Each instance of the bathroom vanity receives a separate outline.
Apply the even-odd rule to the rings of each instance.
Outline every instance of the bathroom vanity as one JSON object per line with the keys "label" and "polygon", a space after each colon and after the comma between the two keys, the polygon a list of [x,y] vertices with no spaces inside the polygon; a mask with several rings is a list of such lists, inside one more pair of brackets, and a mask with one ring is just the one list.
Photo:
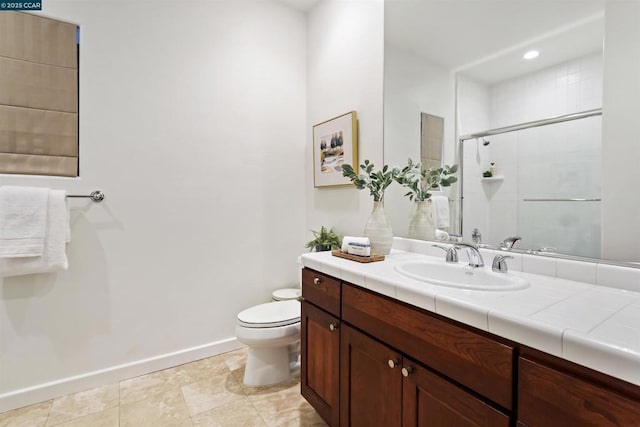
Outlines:
{"label": "bathroom vanity", "polygon": [[[382,263],[366,265],[335,259],[328,254],[311,254],[303,256],[302,346],[301,393],[329,425],[396,426],[575,426],[580,425],[631,426],[640,424],[640,386],[627,381],[570,361],[548,348],[532,333],[532,342],[521,342],[487,331],[491,322],[490,309],[485,312],[486,328],[469,325],[465,311],[482,313],[479,307],[497,305],[499,300],[517,298],[517,292],[524,292],[521,297],[531,299],[533,294],[544,293],[533,283],[530,291],[514,291],[508,295],[492,292],[448,290],[400,277],[393,267],[405,259],[436,258],[395,251]],[[640,354],[620,353],[620,364],[636,363],[640,368]],[[533,330],[545,330],[544,324],[539,325],[523,315],[520,320]],[[574,298],[595,287],[585,284],[585,289],[576,284]],[[450,308],[445,316],[438,314],[437,306]],[[537,276],[524,273],[513,273],[534,281]],[[564,280],[546,278],[558,286],[564,286]],[[640,298],[640,294],[628,292],[629,301]],[[554,329],[551,325],[546,332],[553,337]],[[611,363],[619,363],[612,353]]]}

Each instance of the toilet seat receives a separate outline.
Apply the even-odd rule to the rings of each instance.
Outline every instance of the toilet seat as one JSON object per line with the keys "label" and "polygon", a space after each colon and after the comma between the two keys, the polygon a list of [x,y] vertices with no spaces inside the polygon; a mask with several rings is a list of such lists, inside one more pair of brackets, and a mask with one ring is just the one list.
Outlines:
{"label": "toilet seat", "polygon": [[272,292],[272,299],[275,301],[279,301],[296,300],[301,296],[302,292],[301,288],[284,288],[282,289],[278,289]]}
{"label": "toilet seat", "polygon": [[262,304],[249,308],[239,313],[237,317],[238,325],[248,328],[274,328],[294,324],[300,322],[300,303],[296,300],[290,300],[288,301],[279,301]]}

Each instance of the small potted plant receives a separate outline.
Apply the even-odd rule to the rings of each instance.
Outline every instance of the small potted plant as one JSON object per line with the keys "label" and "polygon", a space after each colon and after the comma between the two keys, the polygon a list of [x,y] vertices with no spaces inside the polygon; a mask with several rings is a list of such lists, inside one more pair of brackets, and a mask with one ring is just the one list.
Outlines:
{"label": "small potted plant", "polygon": [[431,214],[430,198],[432,190],[437,190],[441,187],[446,187],[457,181],[457,177],[453,176],[458,170],[458,165],[446,166],[439,168],[433,168],[422,170],[420,163],[414,163],[410,158],[407,165],[403,169],[395,171],[394,178],[398,183],[411,190],[405,194],[411,200],[416,202],[416,207],[415,212],[409,224],[409,236],[420,239],[431,240],[435,239],[435,226]]}
{"label": "small potted plant", "polygon": [[383,202],[384,198],[384,193],[386,189],[394,181],[394,170],[390,170],[388,165],[384,165],[381,171],[374,171],[375,165],[368,160],[366,160],[359,167],[365,172],[357,175],[356,175],[351,165],[345,164],[342,166],[343,176],[348,177],[358,189],[362,189],[366,188],[370,190],[370,193],[373,198],[374,202]]}
{"label": "small potted plant", "polygon": [[368,188],[373,199],[373,210],[365,226],[364,236],[369,237],[371,244],[371,250],[372,254],[385,255],[390,252],[393,239],[393,234],[390,226],[387,221],[384,211],[384,193],[387,187],[393,183],[394,179],[395,169],[391,170],[388,165],[384,165],[381,170],[376,171],[374,164],[367,159],[360,166],[362,173],[356,175],[351,165],[345,164],[342,166],[343,176],[348,177],[358,190]]}
{"label": "small potted plant", "polygon": [[341,239],[340,235],[336,233],[334,228],[328,229],[322,225],[319,231],[310,230],[314,234],[314,239],[306,243],[306,247],[311,251],[315,249],[316,252],[327,251],[334,249],[341,249]]}

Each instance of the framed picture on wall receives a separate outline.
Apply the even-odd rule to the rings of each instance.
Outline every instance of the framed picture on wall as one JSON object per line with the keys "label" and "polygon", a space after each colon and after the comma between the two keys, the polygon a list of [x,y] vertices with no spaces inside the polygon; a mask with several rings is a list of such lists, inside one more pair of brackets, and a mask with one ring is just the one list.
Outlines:
{"label": "framed picture on wall", "polygon": [[346,163],[351,165],[358,174],[357,161],[357,115],[356,111],[352,111],[313,126],[313,153],[314,175],[314,187],[321,187],[347,185],[351,185],[351,181],[342,175],[342,165]]}

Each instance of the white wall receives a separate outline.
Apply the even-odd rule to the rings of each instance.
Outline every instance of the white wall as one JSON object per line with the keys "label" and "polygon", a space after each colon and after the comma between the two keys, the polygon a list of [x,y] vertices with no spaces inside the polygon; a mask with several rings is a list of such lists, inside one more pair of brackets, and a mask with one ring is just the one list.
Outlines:
{"label": "white wall", "polygon": [[[8,278],[0,285],[0,411],[18,406],[234,348],[236,314],[243,308],[267,300],[273,289],[297,283],[296,257],[305,249],[304,193],[309,183],[308,162],[306,114],[306,31],[304,14],[271,1],[94,2],[50,0],[44,2],[44,14],[80,24],[82,36],[80,67],[80,179],[0,176],[0,184],[48,186],[83,195],[99,187],[107,196],[101,205],[78,199],[72,201],[72,241],[68,248],[70,270],[58,274]],[[316,118],[351,108],[362,110],[365,155],[381,152],[381,137],[374,119],[379,110],[367,97],[357,102],[356,97],[382,78],[374,73],[364,89],[357,82],[345,81],[339,92],[356,85],[348,102],[311,115]],[[347,71],[356,64],[369,71],[376,62],[362,63],[360,41],[372,37],[367,26],[350,45],[349,61],[334,74],[358,79]],[[314,104],[325,104],[316,94],[323,89],[317,86]]]}
{"label": "white wall", "polygon": [[615,1],[607,0],[606,7],[604,77],[604,91],[603,108],[605,112],[603,124],[603,185],[602,242],[603,258],[640,262],[640,228],[637,223],[640,216],[640,197],[636,188],[640,180],[640,169],[637,164],[640,157],[640,145],[638,141],[638,117],[640,117],[640,1]]}
{"label": "white wall", "polygon": [[[454,118],[454,80],[452,72],[434,64],[426,59],[387,43],[385,47],[384,104],[384,136],[385,148],[384,152],[385,162],[391,166],[402,168],[410,157],[414,162],[421,162],[421,112],[444,117],[444,148],[443,157],[446,164],[453,164],[455,151],[450,149],[455,147],[454,138],[455,123]],[[387,215],[395,235],[408,237],[408,227],[415,204],[403,195],[408,191],[394,183],[388,190],[385,196],[385,204]]]}
{"label": "white wall", "polygon": [[[382,120],[383,88],[383,0],[324,0],[308,13],[307,67],[308,71],[307,78],[306,178],[304,182],[306,190],[306,229],[319,229],[321,225],[334,226],[340,233],[350,235],[361,235],[366,221],[372,210],[372,199],[367,190],[360,191],[351,186],[314,188],[313,177],[311,131],[313,125],[352,110],[357,111],[359,122],[359,137],[358,154],[359,164],[367,158],[377,166],[383,163],[383,125]],[[312,238],[311,233],[306,231],[307,240]]]}
{"label": "white wall", "polygon": [[[463,143],[463,154],[462,181],[464,188],[464,194],[463,225],[462,234],[468,241],[472,241],[471,237],[474,229],[478,229],[482,236],[482,242],[487,240],[490,228],[489,205],[490,200],[487,192],[492,190],[492,186],[485,183],[477,177],[482,177],[482,172],[489,169],[489,157],[488,153],[489,147],[484,145],[481,140],[468,140]],[[457,82],[457,112],[459,136],[490,129],[490,103],[489,90],[487,86],[463,75],[458,75]]]}

